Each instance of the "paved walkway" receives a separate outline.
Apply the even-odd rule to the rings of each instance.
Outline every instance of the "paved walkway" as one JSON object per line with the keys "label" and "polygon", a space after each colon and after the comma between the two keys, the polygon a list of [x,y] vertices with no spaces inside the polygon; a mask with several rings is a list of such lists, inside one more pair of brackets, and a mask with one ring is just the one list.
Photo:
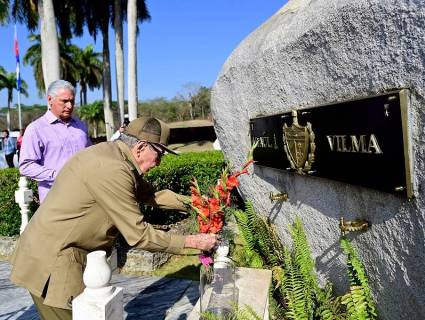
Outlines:
{"label": "paved walkway", "polygon": [[[190,280],[182,280],[173,278],[141,276],[129,276],[120,274],[112,277],[112,285],[124,287],[124,305],[125,319],[130,320],[142,319],[145,320],[186,320],[199,297],[198,288],[198,283]],[[31,298],[26,290],[15,286],[8,280],[10,269],[10,264],[2,260],[0,263],[0,320],[38,320],[39,318],[32,302]]]}

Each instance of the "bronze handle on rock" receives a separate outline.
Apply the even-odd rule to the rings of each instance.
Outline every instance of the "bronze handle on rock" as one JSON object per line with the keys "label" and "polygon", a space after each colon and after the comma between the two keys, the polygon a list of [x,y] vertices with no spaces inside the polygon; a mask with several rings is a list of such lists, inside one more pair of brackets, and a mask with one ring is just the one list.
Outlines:
{"label": "bronze handle on rock", "polygon": [[340,220],[339,227],[343,236],[344,234],[348,232],[359,231],[367,231],[370,225],[368,221],[361,219],[357,219],[353,221],[345,221],[343,217],[340,217]]}
{"label": "bronze handle on rock", "polygon": [[270,191],[269,198],[272,202],[275,201],[287,201],[288,199],[288,194],[284,192],[280,193],[275,193],[271,192]]}

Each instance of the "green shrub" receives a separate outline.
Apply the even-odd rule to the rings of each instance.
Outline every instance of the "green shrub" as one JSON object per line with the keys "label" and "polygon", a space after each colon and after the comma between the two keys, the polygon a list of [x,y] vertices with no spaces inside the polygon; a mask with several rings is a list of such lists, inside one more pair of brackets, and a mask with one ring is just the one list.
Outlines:
{"label": "green shrub", "polygon": [[[5,169],[0,169],[0,236],[9,236],[18,235],[20,231],[21,219],[20,208],[15,202],[14,192],[18,189],[19,173],[18,169],[14,168],[9,168]],[[38,197],[37,184],[35,181],[29,181],[29,186],[33,191],[35,197]],[[37,202],[33,201],[29,206],[30,212],[30,217],[38,207]]]}
{"label": "green shrub", "polygon": [[[178,156],[168,155],[164,156],[162,160],[161,165],[149,171],[146,176],[146,180],[153,184],[157,190],[168,189],[180,194],[189,195],[192,178],[195,177],[198,181],[202,194],[207,194],[211,185],[215,185],[224,167],[225,163],[222,152],[218,151],[209,151],[207,152],[193,152],[183,153]],[[160,210],[142,204],[141,209],[147,221],[154,224],[171,224],[184,218],[179,212],[167,212],[167,214],[160,214]]]}
{"label": "green shrub", "polygon": [[145,179],[152,183],[158,190],[163,189],[168,189],[181,194],[189,194],[192,177],[196,177],[198,181],[202,194],[208,193],[209,186],[216,184],[219,177],[224,166],[224,160],[222,152],[218,151],[210,151],[208,152],[195,152],[183,153],[178,156],[167,155],[163,157],[161,165],[149,171]]}

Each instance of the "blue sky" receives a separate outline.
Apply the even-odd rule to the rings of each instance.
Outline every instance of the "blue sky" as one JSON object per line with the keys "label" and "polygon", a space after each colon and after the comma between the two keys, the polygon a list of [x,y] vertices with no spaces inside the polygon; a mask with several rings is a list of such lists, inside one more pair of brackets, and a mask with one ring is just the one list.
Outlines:
{"label": "blue sky", "polygon": [[[287,0],[216,0],[212,1],[198,0],[146,0],[152,18],[150,22],[143,23],[140,27],[140,33],[138,39],[138,90],[139,100],[151,99],[157,97],[171,98],[183,90],[184,84],[195,83],[205,86],[212,86],[222,66],[227,58],[243,39],[263,23],[285,4]],[[16,67],[13,49],[13,24],[0,27],[1,40],[0,45],[1,58],[0,63],[8,72],[14,72]],[[21,76],[29,85],[29,97],[21,97],[22,104],[44,103],[44,99],[38,96],[33,77],[33,71],[31,66],[24,66],[21,61]],[[73,43],[83,48],[93,42],[96,51],[101,52],[102,48],[102,39],[100,34],[95,42],[87,33],[83,37],[71,39]],[[17,26],[21,60],[30,44],[27,39],[29,33],[24,26]],[[110,41],[113,96],[116,100],[113,54],[114,50],[113,31],[110,31]],[[96,90],[88,94],[88,102],[103,98],[100,90]],[[0,93],[0,107],[7,106],[6,93],[3,89]],[[14,95],[14,103],[16,103],[16,95]]]}

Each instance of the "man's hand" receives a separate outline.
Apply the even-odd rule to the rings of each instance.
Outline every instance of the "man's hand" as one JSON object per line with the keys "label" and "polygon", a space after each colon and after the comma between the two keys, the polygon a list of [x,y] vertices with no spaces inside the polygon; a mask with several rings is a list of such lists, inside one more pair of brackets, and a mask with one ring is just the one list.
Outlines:
{"label": "man's hand", "polygon": [[198,249],[204,251],[211,251],[218,243],[218,238],[216,234],[209,234],[199,233],[201,234],[190,235],[186,236],[185,245],[186,248],[191,248]]}

